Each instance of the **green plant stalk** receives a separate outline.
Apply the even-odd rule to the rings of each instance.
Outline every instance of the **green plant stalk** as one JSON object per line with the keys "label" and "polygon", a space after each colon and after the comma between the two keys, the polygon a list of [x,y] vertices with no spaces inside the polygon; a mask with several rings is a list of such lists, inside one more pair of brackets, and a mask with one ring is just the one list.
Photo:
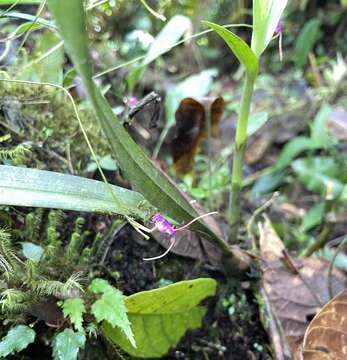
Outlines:
{"label": "green plant stalk", "polygon": [[241,209],[240,207],[241,193],[243,178],[244,157],[247,144],[247,129],[251,103],[255,80],[257,75],[251,76],[248,73],[246,76],[241,99],[240,110],[236,130],[232,172],[231,187],[231,194],[229,206],[229,224],[230,228],[229,235],[230,242],[235,243],[237,238],[237,233],[240,220]]}

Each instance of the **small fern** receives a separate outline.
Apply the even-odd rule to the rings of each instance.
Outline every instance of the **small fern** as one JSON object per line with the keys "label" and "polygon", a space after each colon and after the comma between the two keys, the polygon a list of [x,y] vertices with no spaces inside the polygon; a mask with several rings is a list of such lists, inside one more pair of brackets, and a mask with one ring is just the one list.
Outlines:
{"label": "small fern", "polygon": [[15,268],[17,264],[21,262],[17,256],[15,254],[12,248],[11,241],[11,237],[9,233],[4,229],[0,229],[0,266],[7,277],[8,277],[13,273]]}
{"label": "small fern", "polygon": [[5,289],[1,294],[0,304],[0,308],[2,313],[15,313],[23,311],[26,307],[25,301],[26,299],[26,295],[23,291],[16,289]]}
{"label": "small fern", "polygon": [[29,149],[28,145],[20,144],[16,146],[11,148],[1,148],[0,151],[0,158],[1,160],[10,159],[12,160],[20,158],[26,156],[30,151],[30,147]]}

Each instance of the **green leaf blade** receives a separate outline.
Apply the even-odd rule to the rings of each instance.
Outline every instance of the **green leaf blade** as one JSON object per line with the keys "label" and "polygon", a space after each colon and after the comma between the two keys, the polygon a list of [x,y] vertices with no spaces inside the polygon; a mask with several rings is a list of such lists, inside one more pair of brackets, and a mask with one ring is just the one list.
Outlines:
{"label": "green leaf blade", "polygon": [[219,25],[206,21],[202,22],[207,25],[215,31],[216,31],[219,36],[223,38],[223,39],[237,58],[242,65],[245,66],[247,74],[253,79],[257,76],[259,68],[258,62],[257,58],[249,46],[239,37],[230,31]]}
{"label": "green leaf blade", "polygon": [[309,53],[314,46],[318,38],[320,25],[321,25],[320,20],[315,18],[308,21],[305,25],[303,29],[298,37],[295,45],[294,54],[294,58],[296,66],[300,68],[306,65]]}
{"label": "green leaf blade", "polygon": [[12,166],[0,165],[0,204],[4,205],[55,208],[78,211],[116,213],[123,215],[129,215],[146,220],[151,215],[147,212],[150,207],[141,194],[116,186],[110,185],[113,193],[117,200],[119,207],[115,202],[110,190],[109,186],[102,182],[75,176],[40,170],[16,167]]}
{"label": "green leaf blade", "polygon": [[6,336],[1,339],[0,344],[0,358],[4,358],[11,354],[22,351],[24,349],[31,343],[34,342],[35,336],[35,331],[29,327],[25,325],[17,325],[9,330]]}
{"label": "green leaf blade", "polygon": [[127,314],[127,307],[126,307],[123,294],[117,289],[113,287],[104,279],[94,279],[89,288],[90,291],[97,294],[102,294],[100,299],[94,302],[91,309],[91,312],[95,317],[98,323],[104,321],[105,321],[113,328],[119,328],[124,334],[129,341],[132,347],[136,347],[136,343],[134,337]]}
{"label": "green leaf blade", "polygon": [[78,355],[79,349],[85,348],[84,347],[86,339],[85,335],[82,333],[77,333],[70,329],[66,329],[55,336],[52,344],[53,350],[53,356],[54,360],[76,360]]}
{"label": "green leaf blade", "polygon": [[206,308],[197,305],[204,299],[209,296],[214,296],[216,289],[216,282],[212,279],[195,279],[197,280],[184,281],[154,290],[140,292],[126,298],[126,305],[128,309],[128,314],[135,337],[137,348],[132,347],[128,340],[125,337],[117,328],[112,329],[107,323],[103,323],[102,330],[105,336],[115,343],[132,356],[144,358],[159,358],[166,354],[170,348],[176,346],[178,342],[188,329],[195,329],[201,326],[202,319],[206,312]]}
{"label": "green leaf blade", "polygon": [[346,202],[347,198],[345,197],[347,185],[338,179],[341,169],[341,168],[333,158],[321,156],[318,156],[313,158],[304,158],[293,161],[291,165],[294,172],[298,177],[299,181],[301,182],[311,191],[319,193],[323,196],[325,196],[328,189],[334,199]]}
{"label": "green leaf blade", "polygon": [[62,306],[63,312],[65,317],[68,317],[78,331],[83,332],[83,314],[85,311],[85,307],[83,299],[79,298],[74,298],[70,299],[67,299],[63,301]]}

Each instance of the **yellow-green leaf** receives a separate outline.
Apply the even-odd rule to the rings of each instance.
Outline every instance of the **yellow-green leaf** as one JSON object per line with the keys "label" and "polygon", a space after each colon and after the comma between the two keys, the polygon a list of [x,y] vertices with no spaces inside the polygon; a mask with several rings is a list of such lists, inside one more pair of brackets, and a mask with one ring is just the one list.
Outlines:
{"label": "yellow-green leaf", "polygon": [[170,348],[175,347],[187,330],[200,327],[202,319],[206,312],[205,308],[197,305],[205,298],[214,295],[216,290],[216,281],[208,278],[199,279],[179,282],[162,288],[138,293],[126,298],[125,302],[128,312],[128,316],[131,323],[137,346],[135,349],[119,329],[113,328],[108,324],[104,322],[102,326],[102,332],[106,337],[132,356],[144,358],[159,358],[166,354]]}

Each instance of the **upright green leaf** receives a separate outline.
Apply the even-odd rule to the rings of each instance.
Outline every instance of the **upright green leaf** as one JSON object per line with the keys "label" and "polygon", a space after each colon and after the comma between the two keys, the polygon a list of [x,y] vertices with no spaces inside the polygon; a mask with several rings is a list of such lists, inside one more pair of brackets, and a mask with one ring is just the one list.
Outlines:
{"label": "upright green leaf", "polygon": [[232,51],[239,61],[246,69],[247,74],[252,78],[255,78],[258,72],[258,60],[257,58],[249,46],[239,37],[233,33],[229,30],[228,30],[223,27],[208,21],[202,22],[207,25],[217,32],[223,39]]}
{"label": "upright green leaf", "polygon": [[92,306],[91,311],[98,322],[106,321],[112,328],[118,327],[125,335],[133,347],[136,347],[134,336],[130,324],[127,314],[127,309],[124,302],[124,296],[119,290],[113,287],[104,279],[94,279],[89,288],[90,291],[97,294],[102,294],[100,299],[97,300]]}
{"label": "upright green leaf", "polygon": [[29,327],[25,325],[17,325],[9,330],[6,336],[1,339],[0,344],[0,358],[4,358],[10,355],[21,351],[26,348],[29,344],[33,342],[35,338],[35,331]]}
{"label": "upright green leaf", "polygon": [[114,196],[117,200],[116,204],[109,187],[105,183],[80,177],[47,171],[10,166],[0,165],[0,205],[27,206],[32,207],[57,208],[67,210],[114,213],[122,215],[129,215],[145,220],[149,218],[152,213],[151,207],[140,194],[123,188],[111,185]]}
{"label": "upright green leaf", "polygon": [[299,228],[300,232],[306,232],[317,226],[321,223],[324,216],[325,204],[322,202],[313,206],[307,213],[304,217],[301,224]]}
{"label": "upright green leaf", "polygon": [[58,334],[54,337],[52,344],[53,352],[53,356],[54,360],[76,360],[78,356],[79,349],[84,348],[85,344],[86,338],[84,334],[80,332],[77,333],[70,329],[66,329]]}
{"label": "upright green leaf", "polygon": [[200,327],[202,319],[206,312],[205,308],[197,305],[205,298],[214,295],[216,290],[216,280],[206,278],[179,282],[168,286],[153,290],[140,292],[131,296],[127,297],[125,303],[128,310],[128,314],[136,340],[137,348],[134,348],[121,331],[116,328],[112,328],[109,324],[103,323],[102,330],[105,336],[132,356],[144,358],[159,358],[166,354],[170,348],[176,346],[178,342],[188,329],[194,329]]}
{"label": "upright green leaf", "polygon": [[83,299],[79,298],[70,298],[72,299],[67,299],[62,302],[62,307],[64,315],[64,316],[69,318],[72,324],[74,324],[76,330],[83,332],[83,313],[85,312],[85,308]]}
{"label": "upright green leaf", "polygon": [[294,55],[295,62],[297,67],[302,67],[306,64],[309,53],[313,48],[318,38],[320,25],[320,20],[316,18],[308,21],[305,25],[297,39],[295,46]]}
{"label": "upright green leaf", "polygon": [[281,18],[283,12],[287,4],[288,0],[253,0],[253,29],[252,36],[251,47],[258,59],[268,45],[272,38],[274,34],[276,28]]}
{"label": "upright green leaf", "polygon": [[[113,112],[110,106],[95,84],[92,79],[92,69],[88,49],[88,43],[85,18],[82,0],[48,0],[49,8],[56,21],[68,52],[77,70],[81,76],[85,87],[96,114],[98,120],[109,142],[116,160],[122,170],[131,183],[134,189],[140,191],[148,201],[157,207],[159,211],[180,222],[188,221],[197,216],[196,212],[185,197],[179,192],[170,179],[155,166],[148,157],[129,135]],[[229,252],[228,246],[202,221],[198,221],[191,227],[206,234],[207,239],[216,242],[224,252]]]}

